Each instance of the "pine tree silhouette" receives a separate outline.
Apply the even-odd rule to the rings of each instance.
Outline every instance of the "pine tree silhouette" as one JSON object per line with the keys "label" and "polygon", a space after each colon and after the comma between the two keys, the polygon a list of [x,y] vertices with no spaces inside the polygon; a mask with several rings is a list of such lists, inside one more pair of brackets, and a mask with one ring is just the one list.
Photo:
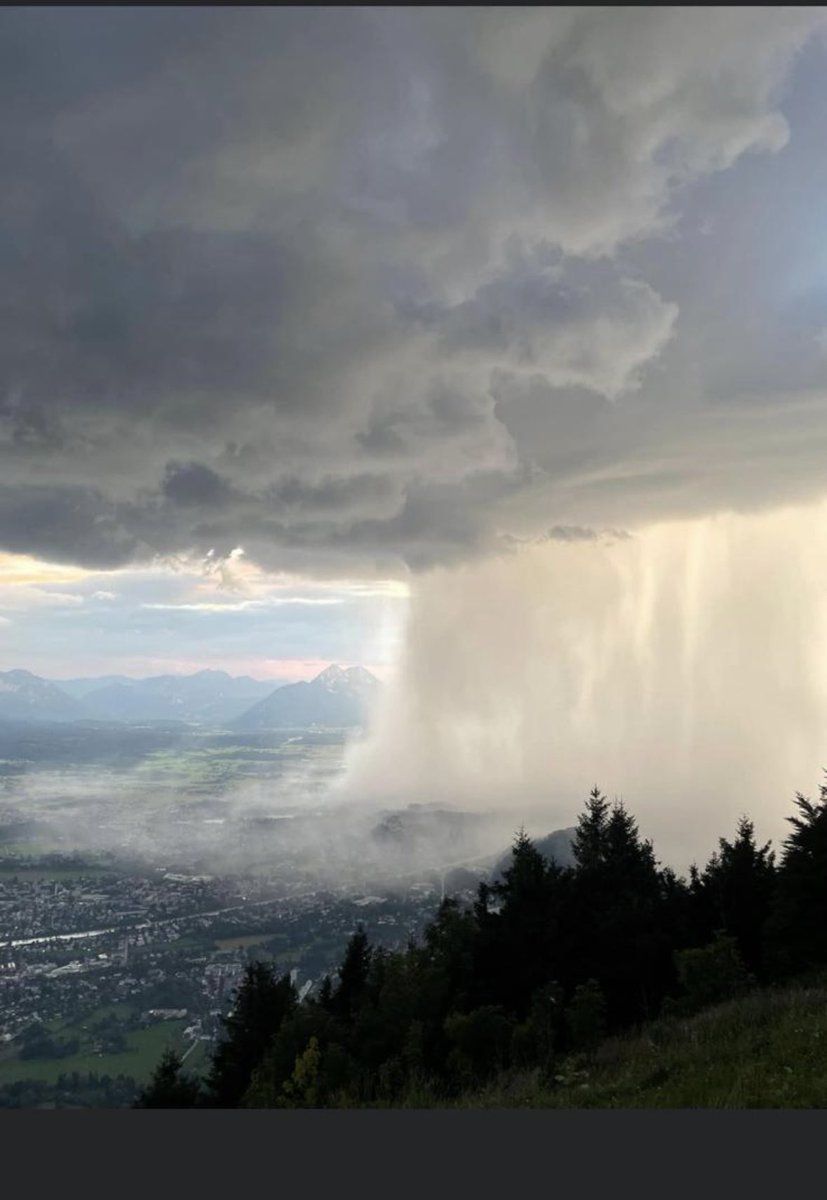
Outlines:
{"label": "pine tree silhouette", "polygon": [[794,831],[785,839],[778,879],[777,899],[768,926],[768,937],[772,962],[776,972],[783,974],[810,969],[827,963],[827,784],[820,787],[820,799],[814,802],[797,793],[795,803],[799,814],[787,818]]}
{"label": "pine tree silhouette", "polygon": [[134,1108],[194,1108],[198,1102],[200,1090],[197,1081],[191,1079],[182,1073],[182,1058],[174,1049],[166,1049],[149,1082],[134,1104]]}
{"label": "pine tree silhouette", "polygon": [[215,1049],[207,1082],[209,1104],[213,1107],[237,1107],[248,1088],[255,1068],[259,1065],[286,1017],[295,1010],[297,1000],[296,993],[289,976],[278,977],[272,965],[256,962],[247,966],[232,1012],[223,1021],[225,1037]]}
{"label": "pine tree silhouette", "polygon": [[749,971],[760,977],[764,964],[764,931],[771,910],[776,884],[774,856],[768,843],[761,847],[756,844],[753,823],[744,815],[738,823],[735,840],[731,843],[722,837],[719,841],[719,851],[711,857],[702,877],[702,888],[706,892],[708,920],[712,919],[713,927],[709,933],[721,931],[734,937],[741,957]]}
{"label": "pine tree silhouette", "polygon": [[347,1020],[352,1019],[364,996],[367,986],[372,954],[372,950],[363,927],[359,925],[347,944],[342,964],[338,970],[339,982],[332,996],[331,1003],[332,1011],[341,1018]]}

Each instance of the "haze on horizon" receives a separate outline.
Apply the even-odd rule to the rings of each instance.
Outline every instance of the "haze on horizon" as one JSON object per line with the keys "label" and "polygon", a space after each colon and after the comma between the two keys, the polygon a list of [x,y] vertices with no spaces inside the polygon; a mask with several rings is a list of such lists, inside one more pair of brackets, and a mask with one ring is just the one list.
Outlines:
{"label": "haze on horizon", "polygon": [[305,678],[329,661],[359,662],[394,679],[373,737],[355,750],[344,786],[357,793],[482,805],[553,806],[567,824],[592,783],[625,798],[665,855],[716,836],[748,810],[766,836],[779,836],[795,790],[814,791],[827,760],[827,508],[827,246],[819,202],[827,187],[823,130],[827,91],[825,8],[7,9],[0,15],[0,133],[4,146],[0,424],[0,669],[22,666],[51,678],[114,673],[145,675],[216,667],[261,678]]}

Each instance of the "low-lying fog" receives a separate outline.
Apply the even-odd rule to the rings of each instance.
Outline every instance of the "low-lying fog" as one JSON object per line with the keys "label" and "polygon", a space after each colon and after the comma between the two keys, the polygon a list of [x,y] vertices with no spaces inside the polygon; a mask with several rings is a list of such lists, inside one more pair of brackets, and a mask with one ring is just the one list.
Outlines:
{"label": "low-lying fog", "polygon": [[[191,743],[158,751],[125,767],[108,762],[42,762],[1,778],[0,817],[7,852],[108,854],[123,859],[208,874],[243,873],[285,882],[328,886],[409,883],[412,876],[500,856],[515,833],[514,815],[508,811],[476,813],[425,803],[398,806],[374,796],[362,802],[342,791],[347,745],[299,745],[301,737],[277,740],[271,755],[258,749],[250,760],[216,748],[196,749]],[[243,771],[252,767],[256,777],[243,778]],[[549,832],[548,821],[537,832]]]}

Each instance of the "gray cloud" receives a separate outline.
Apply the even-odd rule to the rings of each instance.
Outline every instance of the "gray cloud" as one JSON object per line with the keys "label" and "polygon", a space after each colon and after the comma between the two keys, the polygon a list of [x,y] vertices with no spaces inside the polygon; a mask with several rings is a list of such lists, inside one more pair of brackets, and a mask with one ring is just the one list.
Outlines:
{"label": "gray cloud", "polygon": [[[510,271],[482,285],[473,297],[448,307],[433,303],[412,308],[411,315],[438,335],[438,349],[446,356],[466,354],[489,364],[495,360],[501,367],[539,374],[553,387],[582,386],[612,399],[638,386],[637,371],[656,357],[669,338],[679,310],[675,304],[665,302],[645,282],[619,277],[611,271],[564,270],[555,265],[514,264]],[[569,278],[579,273],[581,280]]]}
{"label": "gray cloud", "polygon": [[587,541],[592,541],[600,539],[617,540],[623,540],[631,536],[628,531],[611,529],[607,530],[595,530],[577,526],[554,526],[546,535],[547,540],[568,542]]}
{"label": "gray cloud", "polygon": [[123,512],[99,492],[78,487],[44,487],[19,485],[14,487],[0,486],[0,541],[5,549],[22,553],[36,552],[53,561],[77,561],[91,567],[117,566],[127,563],[143,549],[137,536],[131,530],[130,514]]}
{"label": "gray cloud", "polygon": [[168,463],[163,484],[163,492],[166,498],[176,505],[183,506],[200,506],[211,507],[221,504],[227,496],[228,490],[225,483],[215,471],[198,463]]}
{"label": "gray cloud", "polygon": [[[827,483],[814,448],[827,431],[827,407],[816,392],[824,358],[815,335],[827,322],[812,281],[784,294],[772,252],[774,229],[752,241],[733,215],[747,195],[784,213],[790,172],[805,191],[819,179],[815,122],[783,91],[798,54],[821,54],[822,9],[548,9],[289,9],[6,10],[0,18],[0,133],[5,167],[0,206],[0,546],[98,567],[187,550],[226,554],[238,543],[265,565],[318,573],[421,569],[491,551],[507,536],[536,538],[552,527],[617,528],[669,514],[760,504]],[[808,260],[807,244],[780,234],[791,270]],[[785,435],[792,404],[801,415],[795,436]]]}

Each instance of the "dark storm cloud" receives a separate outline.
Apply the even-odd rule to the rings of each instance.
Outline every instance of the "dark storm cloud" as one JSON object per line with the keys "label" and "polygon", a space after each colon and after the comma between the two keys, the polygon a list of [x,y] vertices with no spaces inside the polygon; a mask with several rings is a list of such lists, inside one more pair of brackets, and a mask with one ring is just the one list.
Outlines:
{"label": "dark storm cloud", "polygon": [[555,265],[517,263],[501,276],[483,284],[473,297],[451,306],[432,303],[412,307],[409,314],[438,335],[438,350],[446,356],[467,355],[522,371],[541,373],[550,384],[558,386],[583,385],[611,398],[636,385],[636,369],[654,358],[670,337],[678,306],[664,302],[646,283],[617,277],[613,271],[579,263],[577,271]]}
{"label": "dark storm cloud", "polygon": [[130,514],[94,490],[72,487],[0,486],[0,540],[6,550],[29,554],[34,547],[43,557],[57,562],[80,561],[91,567],[119,566],[130,561],[142,548],[138,539],[130,529]]}
{"label": "dark storm cloud", "polygon": [[628,531],[616,529],[596,529],[582,526],[569,525],[565,526],[556,526],[535,537],[526,538],[508,534],[503,535],[503,541],[506,546],[516,548],[528,545],[537,545],[547,542],[557,542],[574,544],[583,543],[607,543],[625,540],[632,536]]}
{"label": "dark storm cloud", "polygon": [[162,487],[164,496],[176,506],[201,506],[209,508],[222,504],[228,498],[229,490],[226,484],[215,471],[198,463],[179,464],[171,462],[167,467]]}
{"label": "dark storm cloud", "polygon": [[[559,526],[616,527],[662,514],[754,502],[760,473],[771,497],[802,486],[791,465],[827,432],[827,408],[812,394],[823,357],[815,291],[777,323],[772,235],[741,250],[754,320],[737,330],[738,288],[723,286],[721,245],[689,228],[726,213],[742,172],[764,171],[762,196],[783,208],[782,179],[791,168],[806,189],[812,155],[797,149],[781,90],[796,55],[825,23],[822,10],[552,9],[285,9],[6,9],[0,17],[0,140],[5,158],[0,223],[0,546],[97,567],[182,551],[228,553],[238,543],[265,565],[308,571],[414,569],[450,562]],[[806,437],[778,444],[790,397],[807,407]],[[776,364],[774,390],[758,402],[763,355]],[[802,242],[786,258],[807,258]]]}
{"label": "dark storm cloud", "polygon": [[388,501],[394,502],[395,494],[391,481],[384,476],[365,474],[339,478],[331,477],[311,486],[296,477],[287,476],[275,483],[266,491],[265,498],[278,510],[290,510],[308,513],[326,513],[332,516],[340,515],[344,511],[372,510],[378,505],[384,507]]}

